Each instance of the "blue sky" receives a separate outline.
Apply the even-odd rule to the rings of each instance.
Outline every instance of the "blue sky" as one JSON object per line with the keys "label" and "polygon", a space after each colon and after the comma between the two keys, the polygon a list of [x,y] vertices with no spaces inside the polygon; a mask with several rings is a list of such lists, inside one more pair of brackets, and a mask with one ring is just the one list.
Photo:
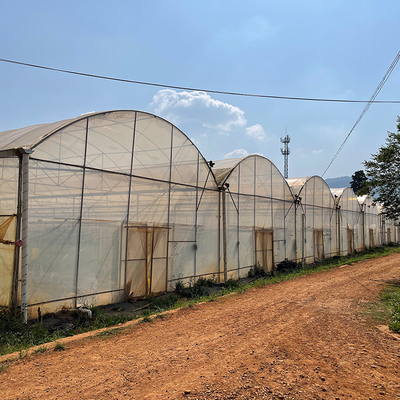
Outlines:
{"label": "blue sky", "polygon": [[[98,1],[23,1],[13,2],[0,0],[0,58],[128,79],[199,88],[274,95],[368,100],[400,49],[398,38],[400,3],[396,0],[368,1],[245,1]],[[212,160],[258,152],[271,159],[283,173],[280,138],[287,132],[291,136],[289,166],[289,177],[321,175],[363,109],[365,104],[322,103],[250,98],[165,89],[88,78],[0,63],[0,131],[75,117],[87,112],[117,109],[136,109],[155,113],[173,122],[196,143],[206,159]],[[344,149],[325,176],[327,178],[353,174],[383,144],[388,131],[395,131],[400,104],[373,104],[348,141]],[[397,66],[376,100],[400,100],[400,66]]]}

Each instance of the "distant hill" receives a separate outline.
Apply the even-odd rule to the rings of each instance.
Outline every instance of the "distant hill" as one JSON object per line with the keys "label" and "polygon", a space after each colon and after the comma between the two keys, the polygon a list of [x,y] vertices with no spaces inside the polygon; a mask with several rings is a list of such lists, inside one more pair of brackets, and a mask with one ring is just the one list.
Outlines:
{"label": "distant hill", "polygon": [[343,176],[341,177],[324,179],[330,188],[339,188],[350,187],[350,181],[352,180],[351,176]]}

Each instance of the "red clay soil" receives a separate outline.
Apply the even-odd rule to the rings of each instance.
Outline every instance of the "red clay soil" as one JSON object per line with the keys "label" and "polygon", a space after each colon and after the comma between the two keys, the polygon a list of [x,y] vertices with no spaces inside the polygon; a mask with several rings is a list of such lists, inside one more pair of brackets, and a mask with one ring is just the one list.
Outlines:
{"label": "red clay soil", "polygon": [[255,288],[241,294],[175,311],[166,318],[128,328],[120,334],[87,339],[68,344],[65,351],[52,351],[27,357],[12,364],[0,374],[0,399],[345,399],[400,399],[400,336],[379,329],[365,314],[365,302],[375,301],[386,283],[400,281],[400,253],[390,256],[359,263],[261,288]]}

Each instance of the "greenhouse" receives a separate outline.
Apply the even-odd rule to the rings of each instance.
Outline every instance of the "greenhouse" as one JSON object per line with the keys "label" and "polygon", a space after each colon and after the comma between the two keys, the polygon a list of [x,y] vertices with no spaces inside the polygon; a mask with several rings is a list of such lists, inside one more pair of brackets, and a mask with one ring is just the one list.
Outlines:
{"label": "greenhouse", "polygon": [[371,197],[357,198],[350,188],[334,190],[335,197],[322,177],[285,179],[275,165],[262,155],[252,155],[242,158],[207,162],[189,138],[170,122],[149,113],[131,110],[84,114],[77,118],[2,132],[0,138],[0,307],[21,308],[25,317],[36,315],[39,306],[43,312],[54,311],[64,306],[97,305],[141,298],[153,293],[172,291],[178,281],[188,285],[200,277],[211,277],[217,282],[247,277],[250,269],[256,266],[270,272],[275,270],[279,262],[286,260],[311,263],[336,255],[343,255],[400,239],[398,228],[393,221],[381,217]]}
{"label": "greenhouse", "polygon": [[378,212],[380,215],[380,228],[381,240],[382,244],[386,244],[392,242],[398,242],[399,240],[399,230],[395,223],[396,222],[392,219],[387,218],[382,212],[384,211],[384,210],[382,206],[383,205],[377,204],[377,208]]}
{"label": "greenhouse", "polygon": [[338,250],[338,254],[341,256],[354,253],[356,251],[360,251],[364,249],[363,214],[361,211],[361,207],[354,192],[351,188],[344,188],[340,189],[330,189],[336,199],[336,207],[337,211],[339,240],[337,244]]}
{"label": "greenhouse", "polygon": [[272,271],[277,263],[286,259],[296,259],[295,232],[295,209],[293,196],[285,179],[276,167],[270,160],[258,155],[252,155],[239,159],[229,159],[216,162],[213,170],[218,183],[222,189],[221,194],[222,234],[224,254],[223,253],[224,266],[228,273],[228,277],[246,277],[249,269],[254,265],[258,265],[268,271]]}
{"label": "greenhouse", "polygon": [[335,207],[335,200],[330,189],[324,180],[318,176],[313,176],[304,178],[292,178],[287,180],[290,187],[296,199],[298,209],[297,216],[296,232],[297,239],[297,254],[301,256],[297,258],[309,263],[322,260],[327,257],[331,257],[337,254],[337,215]]}
{"label": "greenhouse", "polygon": [[380,229],[380,218],[378,208],[375,204],[371,196],[365,195],[357,198],[361,206],[364,216],[364,241],[365,247],[373,247],[380,246],[382,242],[381,234]]}
{"label": "greenhouse", "polygon": [[[115,111],[85,115],[79,118],[4,132],[0,133],[0,213],[1,217],[0,270],[0,306],[7,306],[21,302],[30,307],[45,305],[45,310],[53,310],[64,305],[75,307],[80,304],[105,304],[173,289],[174,280],[219,273],[219,191],[211,168],[190,140],[178,129],[167,121],[147,113],[132,111]],[[21,257],[14,241],[19,238],[21,228],[23,245]],[[29,213],[29,224],[24,225]]]}

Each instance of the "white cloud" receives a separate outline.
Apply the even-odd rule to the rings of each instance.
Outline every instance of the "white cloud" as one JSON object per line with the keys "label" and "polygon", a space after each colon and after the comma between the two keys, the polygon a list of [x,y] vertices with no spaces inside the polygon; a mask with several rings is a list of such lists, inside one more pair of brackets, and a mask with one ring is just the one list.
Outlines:
{"label": "white cloud", "polygon": [[318,150],[313,150],[312,153],[315,154],[321,154],[324,150],[325,149],[320,149]]}
{"label": "white cloud", "polygon": [[222,158],[226,159],[233,158],[244,157],[250,154],[244,149],[235,149],[229,153],[225,154],[226,155]]}
{"label": "white cloud", "polygon": [[253,125],[246,128],[246,135],[247,135],[256,140],[261,141],[265,139],[265,133],[263,127],[259,124],[255,124],[257,125]]}
{"label": "white cloud", "polygon": [[211,96],[204,92],[198,91],[189,92],[185,91],[180,92],[170,89],[162,89],[154,97],[150,105],[154,107],[155,113],[162,116],[176,125],[184,123],[193,122],[201,123],[204,128],[216,130],[220,133],[229,133],[235,127],[241,127],[246,126],[247,122],[244,116],[244,111],[239,108],[228,103],[213,99]]}

